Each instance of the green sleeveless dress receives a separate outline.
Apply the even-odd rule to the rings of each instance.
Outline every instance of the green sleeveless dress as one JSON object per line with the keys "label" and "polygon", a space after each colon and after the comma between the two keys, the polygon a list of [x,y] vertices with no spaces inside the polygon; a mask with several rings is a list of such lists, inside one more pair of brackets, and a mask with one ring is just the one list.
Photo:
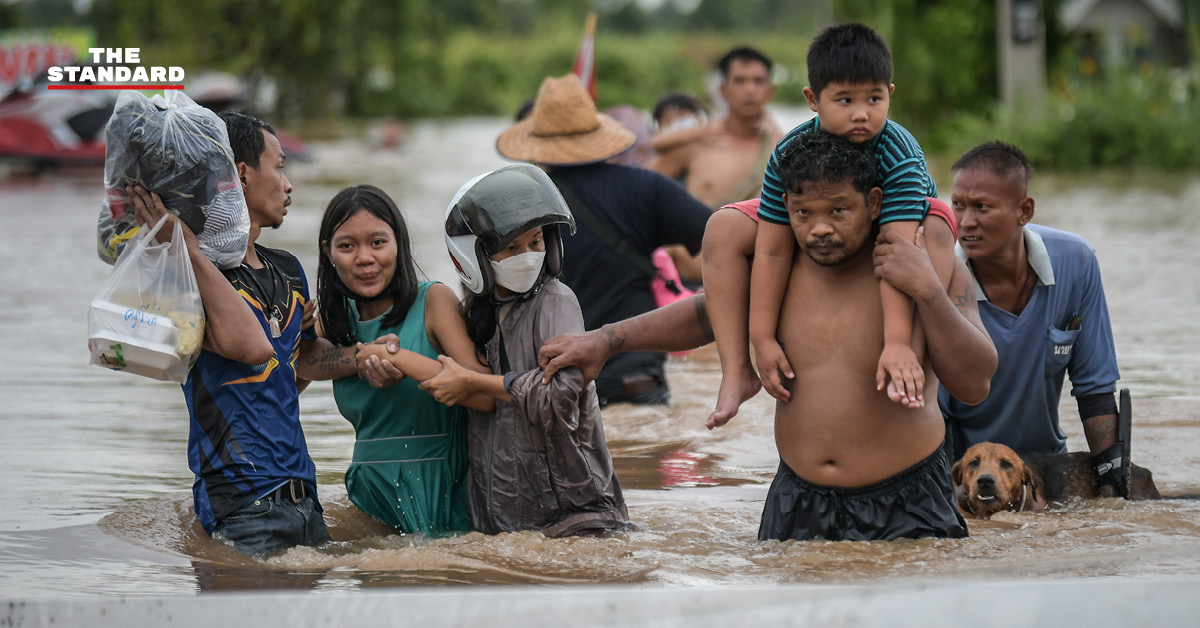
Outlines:
{"label": "green sleeveless dress", "polygon": [[[334,395],[339,411],[355,428],[356,440],[352,462],[344,476],[349,499],[368,515],[402,532],[441,536],[470,529],[465,510],[465,487],[468,462],[466,438],[466,412],[460,407],[446,407],[418,388],[418,383],[407,378],[388,388],[376,390],[364,379],[354,376],[333,381]],[[425,326],[425,300],[431,282],[421,282],[416,300],[399,326],[387,328],[382,326],[382,316],[372,321],[358,321],[356,335],[359,342],[368,343],[385,334],[396,333],[401,347],[436,360],[438,355],[429,340]],[[350,315],[357,319],[358,313],[354,303],[349,302]]]}

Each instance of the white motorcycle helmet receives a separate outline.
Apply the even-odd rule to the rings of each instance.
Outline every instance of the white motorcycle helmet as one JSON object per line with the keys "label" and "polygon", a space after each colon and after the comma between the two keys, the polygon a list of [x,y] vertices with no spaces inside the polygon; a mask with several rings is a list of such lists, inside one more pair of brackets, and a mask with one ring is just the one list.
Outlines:
{"label": "white motorcycle helmet", "polygon": [[[515,164],[475,177],[460,188],[447,208],[445,227],[445,237],[447,248],[460,278],[466,288],[476,295],[492,294],[496,285],[488,258],[502,250],[519,236],[534,228],[559,223],[568,225],[572,236],[576,230],[575,220],[560,192],[545,172],[533,165]],[[558,229],[545,230],[546,257],[543,276],[558,276],[562,271],[563,243]]]}

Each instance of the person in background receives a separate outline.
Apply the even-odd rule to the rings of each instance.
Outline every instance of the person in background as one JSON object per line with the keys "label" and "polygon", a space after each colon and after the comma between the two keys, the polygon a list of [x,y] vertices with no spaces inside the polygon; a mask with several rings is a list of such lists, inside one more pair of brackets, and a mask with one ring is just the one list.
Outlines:
{"label": "person in background", "polygon": [[635,135],[635,142],[632,148],[610,158],[610,163],[634,167],[645,167],[651,159],[653,154],[650,131],[640,110],[628,104],[612,106],[603,112],[616,120]]}
{"label": "person in background", "polygon": [[[531,116],[507,129],[496,142],[499,153],[508,159],[531,162],[544,168],[562,193],[575,218],[579,231],[564,238],[563,282],[577,295],[588,330],[655,309],[657,304],[650,282],[656,275],[649,257],[655,248],[671,244],[683,244],[692,254],[698,253],[710,210],[669,179],[651,171],[608,163],[608,159],[631,148],[635,136],[610,117],[598,112],[578,78],[571,75],[546,79],[541,86]],[[664,367],[666,354],[658,352],[629,352],[611,359],[595,381],[601,406],[616,402],[664,404],[670,400]]]}
{"label": "person in background", "polygon": [[663,153],[672,148],[705,138],[705,134],[694,132],[683,132],[706,126],[709,120],[709,112],[700,100],[684,92],[669,92],[659,98],[652,110],[652,116],[655,132],[651,145],[654,153]]}
{"label": "person in background", "polygon": [[[720,86],[721,95],[728,104],[728,113],[710,124],[672,133],[674,139],[661,134],[655,144],[659,154],[649,167],[671,178],[683,181],[689,193],[711,208],[757,196],[761,189],[763,172],[772,149],[781,136],[765,108],[776,92],[771,77],[772,61],[760,52],[749,47],[739,47],[728,52],[718,64],[722,79]],[[691,141],[679,141],[684,134]]]}

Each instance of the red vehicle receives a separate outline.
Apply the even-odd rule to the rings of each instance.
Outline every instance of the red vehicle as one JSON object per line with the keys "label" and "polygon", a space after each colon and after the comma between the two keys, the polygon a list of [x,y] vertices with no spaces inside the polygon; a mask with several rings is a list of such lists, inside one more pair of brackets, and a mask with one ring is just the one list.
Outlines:
{"label": "red vehicle", "polygon": [[[102,165],[105,158],[105,126],[112,113],[119,90],[49,90],[47,78],[43,75],[29,85],[15,89],[0,101],[0,160],[19,161],[43,169],[75,165]],[[219,112],[226,109],[238,108],[242,101],[240,83],[234,78],[221,75],[220,80],[197,79],[187,93],[197,103]],[[310,156],[303,140],[295,135],[279,132],[279,139],[289,157],[305,160]]]}

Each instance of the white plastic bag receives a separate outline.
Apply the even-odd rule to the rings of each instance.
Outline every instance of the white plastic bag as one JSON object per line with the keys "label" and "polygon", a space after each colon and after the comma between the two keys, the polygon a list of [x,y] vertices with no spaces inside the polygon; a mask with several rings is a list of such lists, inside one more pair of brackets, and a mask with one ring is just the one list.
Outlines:
{"label": "white plastic bag", "polygon": [[110,263],[115,260],[136,224],[125,187],[136,184],[159,195],[167,209],[178,215],[197,237],[202,252],[221,269],[237,267],[245,256],[250,224],[248,210],[239,182],[225,123],[212,111],[196,104],[179,90],[148,99],[137,91],[125,90],[118,97],[113,113],[106,126],[105,197],[98,221],[98,245],[101,258]]}
{"label": "white plastic bag", "polygon": [[114,266],[112,274],[92,302],[88,313],[90,363],[109,369],[128,372],[159,380],[184,383],[201,349],[204,333],[205,317],[194,272],[187,254],[181,222],[176,220],[172,241],[158,244],[153,239],[166,221],[165,215],[152,229],[143,229],[137,238],[128,244]]}

